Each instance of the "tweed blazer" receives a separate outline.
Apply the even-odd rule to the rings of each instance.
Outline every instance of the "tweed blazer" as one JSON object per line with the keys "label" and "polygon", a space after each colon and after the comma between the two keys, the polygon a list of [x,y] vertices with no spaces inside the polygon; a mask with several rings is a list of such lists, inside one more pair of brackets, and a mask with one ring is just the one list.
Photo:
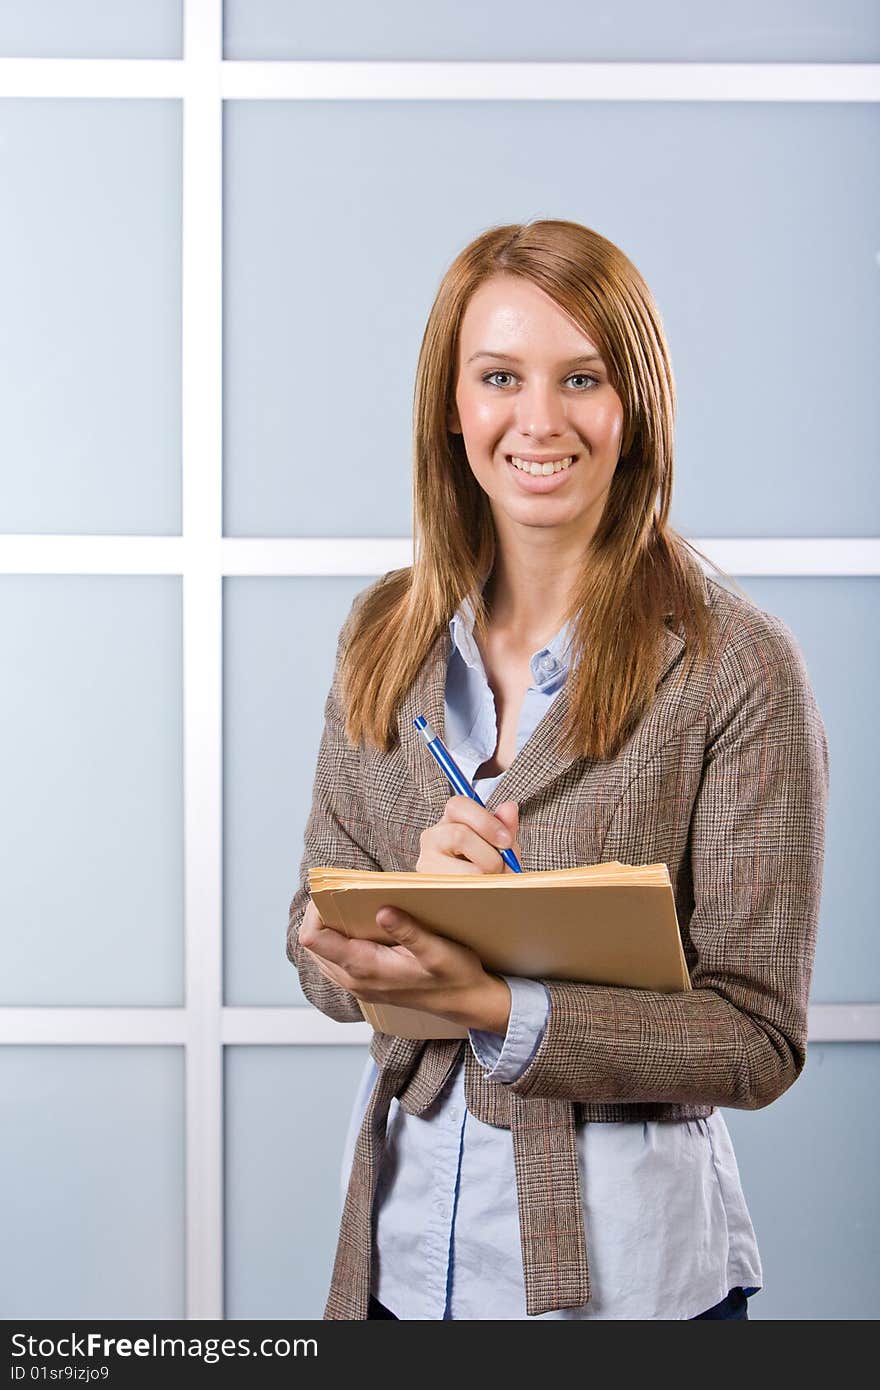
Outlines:
{"label": "tweed blazer", "polygon": [[[411,1040],[374,1032],[369,1050],[381,1069],[357,1138],[324,1319],[366,1319],[371,1277],[373,1204],[391,1097],[409,1114],[421,1114],[435,1099],[463,1051],[467,1107],[481,1121],[512,1130],[527,1316],[587,1303],[591,1292],[574,1127],[587,1121],[677,1121],[708,1116],[717,1105],[755,1110],[772,1102],[794,1082],[806,1062],[808,1001],[820,905],[829,768],[825,730],[796,639],[782,621],[704,576],[704,598],[717,619],[710,658],[699,662],[667,621],[655,699],[615,757],[599,759],[563,755],[558,736],[569,698],[567,682],[486,801],[489,809],[510,798],[519,802],[519,835],[525,872],[608,862],[668,864],[692,990],[670,993],[546,979],[551,1008],[542,1041],[520,1077],[508,1084],[487,1080],[467,1040]],[[363,594],[357,597],[341,631],[318,759],[299,882],[288,913],[287,950],[309,1002],[339,1022],[363,1021],[355,996],[326,978],[297,941],[308,898],[308,868],[327,865],[385,871],[414,870],[422,831],[440,820],[451,789],[412,724],[419,712],[444,737],[445,681],[451,642],[448,626],[438,635],[398,712],[398,740],[390,752],[347,743],[340,700],[339,658]]]}

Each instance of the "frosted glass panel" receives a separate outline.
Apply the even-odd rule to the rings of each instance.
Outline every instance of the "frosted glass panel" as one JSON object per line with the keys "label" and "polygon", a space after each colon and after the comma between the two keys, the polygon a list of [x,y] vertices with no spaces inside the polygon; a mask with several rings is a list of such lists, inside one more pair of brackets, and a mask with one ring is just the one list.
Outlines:
{"label": "frosted glass panel", "polygon": [[[574,219],[620,244],[652,286],[666,325],[680,394],[673,523],[691,536],[866,535],[880,527],[880,405],[875,382],[880,322],[875,312],[880,185],[874,177],[880,110],[866,104],[474,102],[231,102],[226,105],[225,531],[231,535],[406,536],[411,528],[411,410],[415,368],[427,314],[443,272],[462,246],[488,226],[540,217]],[[588,168],[588,177],[572,178],[573,149]]]}
{"label": "frosted glass panel", "polygon": [[181,581],[172,576],[1,576],[0,581],[0,631],[3,635],[4,676],[0,684],[0,762],[3,768],[3,795],[0,801],[0,1005],[35,1006],[178,1005],[183,1003],[183,869]]}
{"label": "frosted glass panel", "polygon": [[182,56],[182,0],[112,0],[112,4],[104,0],[5,0],[0,6],[0,57],[67,58],[177,58]]}
{"label": "frosted glass panel", "polygon": [[329,1287],[341,1214],[340,1181],[345,1137],[353,1101],[369,1053],[364,1045],[227,1047],[225,1075],[226,1115],[226,1281],[225,1314],[226,1319],[321,1319]]}
{"label": "frosted glass panel", "polygon": [[5,207],[0,223],[0,262],[4,267],[0,337],[0,533],[179,534],[181,527],[181,103],[176,100],[7,99],[0,102],[0,167]]}
{"label": "frosted glass panel", "polygon": [[810,62],[877,61],[880,51],[880,21],[874,0],[845,0],[833,9],[817,0],[744,0],[735,7],[705,4],[705,0],[668,0],[661,6],[645,0],[547,0],[538,7],[526,0],[513,0],[502,8],[465,0],[437,0],[429,6],[414,6],[406,0],[382,0],[382,4],[343,0],[330,8],[290,4],[288,0],[224,0],[225,56],[237,59],[306,59],[576,61],[661,61]]}
{"label": "frosted glass panel", "polygon": [[805,1070],[792,1088],[770,1106],[758,1111],[724,1110],[724,1116],[732,1137],[745,1193],[761,1253],[765,1281],[763,1290],[749,1301],[750,1318],[770,1320],[828,1320],[875,1319],[880,1301],[880,1274],[875,1252],[880,1221],[876,1161],[880,1140],[880,1124],[874,1099],[880,1085],[880,1045],[831,1043],[810,1045]]}
{"label": "frosted glass panel", "polygon": [[812,1002],[836,1003],[880,1000],[880,948],[877,925],[880,920],[880,899],[874,873],[877,833],[877,787],[880,782],[880,738],[877,731],[876,692],[880,683],[880,655],[876,638],[880,579],[855,577],[811,578],[748,578],[736,580],[763,609],[775,613],[789,625],[801,646],[828,736],[830,782],[824,888],[812,990]]}
{"label": "frosted glass panel", "polygon": [[228,579],[224,580],[224,734],[225,998],[227,1005],[309,1005],[299,987],[298,973],[285,954],[287,913],[298,884],[305,825],[310,805],[325,702],[331,681],[338,635],[356,594],[373,582],[370,578]]}
{"label": "frosted glass panel", "polygon": [[6,1319],[178,1319],[184,1316],[184,1062],[182,1048],[139,1046],[7,1046],[0,1047],[0,1093],[3,1097],[3,1142],[0,1146],[0,1189],[3,1193],[3,1259],[0,1263],[0,1307]]}

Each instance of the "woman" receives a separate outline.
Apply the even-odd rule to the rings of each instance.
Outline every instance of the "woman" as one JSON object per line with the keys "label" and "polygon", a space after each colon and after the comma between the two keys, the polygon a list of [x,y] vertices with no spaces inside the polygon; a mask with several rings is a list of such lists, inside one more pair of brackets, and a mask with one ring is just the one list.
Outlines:
{"label": "woman", "polygon": [[[344,1168],[350,1170],[326,1318],[747,1318],[746,1298],[762,1286],[761,1263],[721,1105],[752,1109],[770,1104],[794,1082],[805,1064],[808,1000],[820,895],[828,772],[826,736],[796,641],[782,622],[705,575],[691,548],[669,526],[675,388],[659,313],[639,272],[614,244],[575,222],[545,221],[491,229],[460,253],[443,280],[428,322],[418,365],[415,404],[415,564],[385,576],[358,597],[341,632],[287,947],[309,1000],[340,1022],[362,1018],[356,998],[429,1010],[469,1035],[420,1042],[377,1033],[353,1112]],[[389,944],[354,941],[323,925],[307,893],[309,865],[474,874],[502,872],[503,845],[512,843],[525,872],[612,861],[668,864],[692,990],[674,994],[489,974],[469,949],[431,934],[403,913],[378,913]],[[436,728],[487,806],[452,795],[412,725],[419,712]]]}

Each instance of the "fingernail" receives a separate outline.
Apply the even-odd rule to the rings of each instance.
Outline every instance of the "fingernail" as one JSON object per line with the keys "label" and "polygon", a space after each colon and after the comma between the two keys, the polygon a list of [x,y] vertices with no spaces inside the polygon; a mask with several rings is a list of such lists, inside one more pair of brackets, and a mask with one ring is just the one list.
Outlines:
{"label": "fingernail", "polygon": [[499,831],[497,835],[497,844],[502,847],[506,847],[510,845],[511,841],[509,833],[505,831]]}

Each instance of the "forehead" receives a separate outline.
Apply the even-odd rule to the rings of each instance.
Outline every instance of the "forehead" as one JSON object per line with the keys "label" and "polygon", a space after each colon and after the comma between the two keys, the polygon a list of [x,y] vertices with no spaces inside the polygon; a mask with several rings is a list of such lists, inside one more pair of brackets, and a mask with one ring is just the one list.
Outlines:
{"label": "forehead", "polygon": [[599,351],[597,340],[579,327],[557,303],[539,287],[519,276],[497,275],[486,281],[474,292],[463,314],[459,338],[459,356],[465,360],[471,353],[482,350],[514,353],[520,350],[531,350],[551,357]]}

